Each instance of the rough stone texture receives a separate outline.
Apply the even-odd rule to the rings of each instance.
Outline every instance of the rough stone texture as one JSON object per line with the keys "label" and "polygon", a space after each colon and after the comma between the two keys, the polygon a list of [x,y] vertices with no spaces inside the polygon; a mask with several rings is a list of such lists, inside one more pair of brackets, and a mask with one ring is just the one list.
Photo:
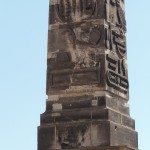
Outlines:
{"label": "rough stone texture", "polygon": [[79,92],[90,92],[102,90],[106,90],[114,94],[122,97],[128,100],[128,86],[129,88],[128,80],[126,60],[126,37],[125,39],[126,26],[124,14],[124,5],[122,1],[119,2],[115,0],[57,0],[50,3],[49,23],[48,40],[48,49],[47,72],[47,95],[62,93],[62,94],[73,93],[77,92],[76,87]]}
{"label": "rough stone texture", "polygon": [[110,147],[96,147],[86,148],[72,149],[73,150],[134,150],[130,148],[129,148],[126,146],[112,146]]}
{"label": "rough stone texture", "polygon": [[59,123],[55,123],[48,125],[44,125],[40,127],[39,128],[39,150],[43,150],[47,148],[52,149],[67,149],[79,147],[88,147],[95,146],[93,147],[106,146],[115,146],[126,145],[133,148],[137,147],[137,133],[133,130],[125,126],[115,123],[111,121],[99,120],[98,121],[92,120],[90,120],[85,121],[74,121]]}
{"label": "rough stone texture", "polygon": [[129,108],[128,104],[129,92],[127,61],[126,34],[126,24],[124,10],[124,0],[50,0],[49,19],[47,66],[47,82],[46,93],[48,97],[46,104],[46,111],[41,116],[40,125],[38,128],[38,150],[66,150],[70,149],[79,150],[138,150],[137,132],[135,130],[135,121],[130,116]]}

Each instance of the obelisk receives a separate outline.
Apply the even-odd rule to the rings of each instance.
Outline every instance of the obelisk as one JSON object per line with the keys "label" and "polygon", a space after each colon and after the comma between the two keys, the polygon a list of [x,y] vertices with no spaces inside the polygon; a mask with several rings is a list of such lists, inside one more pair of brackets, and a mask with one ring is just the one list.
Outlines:
{"label": "obelisk", "polygon": [[38,128],[38,150],[68,150],[66,149],[75,150],[137,150],[138,148],[137,132],[135,130],[135,121],[130,116],[128,103],[129,97],[129,88],[127,62],[126,29],[126,25],[124,4],[124,0],[50,0],[48,35],[47,71],[47,84],[46,93],[48,97],[46,101],[46,111],[41,116],[40,126]]}

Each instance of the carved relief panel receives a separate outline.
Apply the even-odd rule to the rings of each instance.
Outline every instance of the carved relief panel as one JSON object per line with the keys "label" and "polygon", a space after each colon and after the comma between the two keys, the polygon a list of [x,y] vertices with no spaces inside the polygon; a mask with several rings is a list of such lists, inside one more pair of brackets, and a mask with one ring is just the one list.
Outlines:
{"label": "carved relief panel", "polygon": [[51,0],[50,6],[49,19],[49,24],[55,24],[59,22],[62,23],[70,23],[75,22],[92,19],[107,19],[105,20],[109,23],[115,24],[114,25],[119,27],[126,31],[126,23],[124,9],[124,1],[122,0]]}
{"label": "carved relief panel", "polygon": [[125,34],[126,30],[126,25],[125,21],[123,1],[115,0],[54,0],[50,10],[51,12],[49,31],[48,47],[47,78],[47,93],[57,91],[70,89],[73,86],[93,86],[91,90],[106,90],[118,95],[118,94],[122,96],[127,99],[128,97],[128,88],[129,86],[128,81],[126,59],[126,38]]}
{"label": "carved relief panel", "polygon": [[106,10],[106,21],[109,23],[113,24],[113,25],[118,27],[122,29],[125,33],[126,31],[126,22],[125,18],[124,5],[124,1],[122,0],[106,0],[106,6],[105,4]]}
{"label": "carved relief panel", "polygon": [[120,59],[114,55],[110,53],[109,52],[106,56],[106,73],[107,83],[110,88],[111,86],[111,88],[119,91],[125,95],[128,95],[128,90],[129,86],[128,79],[127,68],[126,59]]}
{"label": "carved relief panel", "polygon": [[97,22],[78,22],[80,23],[75,23],[71,25],[64,24],[50,30],[49,31],[48,55],[47,72],[47,93],[50,91],[64,90],[67,89],[72,86],[91,85],[99,85],[100,83],[101,71],[101,65],[104,61],[104,56],[102,61],[97,61],[96,57],[96,53],[98,53],[101,46],[105,47],[104,25],[99,25],[99,23]]}
{"label": "carved relief panel", "polygon": [[70,53],[71,57],[71,61],[75,63],[77,68],[77,66],[84,68],[89,67],[94,67],[96,64],[94,57],[95,53],[101,52],[103,51],[104,53],[105,43],[105,32],[104,25],[99,25],[98,22],[81,22],[79,23],[75,23],[71,26],[65,25],[59,25],[57,29],[49,30],[48,55],[48,59],[52,58],[56,55],[54,54],[57,53],[60,51],[62,51]]}
{"label": "carved relief panel", "polygon": [[111,51],[115,52],[118,56],[122,58],[126,56],[126,37],[124,33],[121,29],[111,25],[110,24],[109,28],[106,29],[106,48],[110,50]]}
{"label": "carved relief panel", "polygon": [[58,22],[65,23],[69,23],[92,19],[98,19],[96,18],[102,19],[103,17],[103,20],[105,15],[104,12],[105,11],[104,4],[105,4],[104,0],[54,0],[56,1],[52,1],[50,5],[49,20],[49,24],[54,24]]}
{"label": "carved relief panel", "polygon": [[90,18],[94,12],[96,8],[96,1],[94,0],[79,0],[81,1],[75,0],[57,0],[57,4],[56,9],[57,9],[57,13],[60,19],[64,22],[70,22],[75,21],[79,19],[80,21],[80,18],[85,19]]}
{"label": "carved relief panel", "polygon": [[129,86],[128,79],[127,70],[126,57],[127,52],[126,43],[126,35],[125,37],[126,29],[126,23],[124,9],[124,1],[122,0],[106,0],[105,3],[106,1],[105,7],[106,5],[106,22],[107,26],[105,30],[106,30],[106,46],[107,50],[106,55],[106,76],[108,88],[111,92],[116,94],[117,93],[125,98],[128,98],[128,90]]}

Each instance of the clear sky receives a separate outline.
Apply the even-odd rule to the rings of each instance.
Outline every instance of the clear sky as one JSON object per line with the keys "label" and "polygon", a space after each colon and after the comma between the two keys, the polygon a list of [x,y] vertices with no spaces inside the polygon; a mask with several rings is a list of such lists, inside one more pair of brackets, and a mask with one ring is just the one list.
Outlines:
{"label": "clear sky", "polygon": [[[44,112],[46,96],[45,92],[46,82],[46,65],[47,45],[48,11],[48,0],[0,0],[0,75],[0,150],[37,150],[37,127],[39,124],[40,118],[40,114]],[[150,0],[143,1],[137,0],[126,0],[126,11],[127,29],[128,61],[130,88],[130,99],[129,103],[130,105],[131,115],[136,121],[136,129],[139,133],[139,149],[144,150],[149,150],[150,129],[149,125],[150,121],[150,99],[149,95],[150,91],[150,36]]]}

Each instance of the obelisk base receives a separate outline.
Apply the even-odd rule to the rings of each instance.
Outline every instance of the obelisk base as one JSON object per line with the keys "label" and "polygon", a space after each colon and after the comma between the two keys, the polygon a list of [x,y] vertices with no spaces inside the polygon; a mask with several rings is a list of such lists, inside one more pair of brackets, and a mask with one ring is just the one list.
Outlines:
{"label": "obelisk base", "polygon": [[126,146],[111,146],[107,147],[98,147],[84,148],[70,149],[63,149],[66,150],[134,150],[130,148],[129,148]]}
{"label": "obelisk base", "polygon": [[[119,147],[113,148],[113,146],[121,146],[125,145],[128,147],[133,148],[133,150],[138,150],[137,136],[137,132],[135,130],[135,124],[133,119],[129,115],[129,110],[126,103],[123,99],[119,99],[106,94],[107,95],[100,95],[94,98],[94,96],[90,95],[86,95],[78,97],[77,96],[73,97],[69,97],[57,100],[58,101],[47,101],[47,109],[45,113],[41,114],[41,123],[38,129],[38,150],[63,150],[67,149],[76,150],[82,150],[81,148],[85,148],[84,150],[103,150],[102,147],[109,150],[125,150],[123,149],[119,149]],[[99,149],[95,148],[99,147]]]}

